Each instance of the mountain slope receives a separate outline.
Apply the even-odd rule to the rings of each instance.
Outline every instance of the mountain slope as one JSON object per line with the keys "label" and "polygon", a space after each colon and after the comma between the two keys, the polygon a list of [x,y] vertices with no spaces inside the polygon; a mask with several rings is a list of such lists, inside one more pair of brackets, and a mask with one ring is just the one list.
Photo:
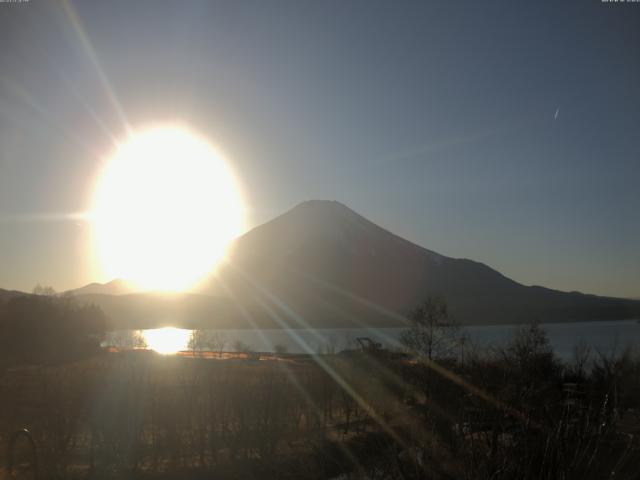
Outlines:
{"label": "mountain slope", "polygon": [[403,326],[411,310],[428,296],[438,295],[445,297],[453,316],[463,324],[486,324],[564,321],[604,320],[640,318],[640,301],[601,297],[574,292],[566,293],[541,287],[521,285],[487,266],[471,260],[450,258],[418,246],[376,225],[336,201],[306,201],[273,220],[255,228],[233,242],[227,260],[198,294],[163,295],[157,294],[109,294],[118,292],[127,293],[116,280],[105,285],[93,284],[75,291],[78,301],[96,303],[107,313],[114,328],[147,328],[163,325],[209,328],[354,327]]}
{"label": "mountain slope", "polygon": [[471,260],[450,258],[411,243],[374,224],[338,202],[314,200],[303,203],[281,216],[254,229],[235,241],[230,254],[230,260],[210,286],[210,291],[220,294],[230,290],[254,317],[255,323],[297,326],[355,326],[361,324],[373,326],[389,326],[402,324],[402,319],[422,300],[431,295],[445,296],[454,317],[466,324],[529,322],[533,320],[548,321],[635,318],[640,317],[640,302],[523,286],[485,265]]}

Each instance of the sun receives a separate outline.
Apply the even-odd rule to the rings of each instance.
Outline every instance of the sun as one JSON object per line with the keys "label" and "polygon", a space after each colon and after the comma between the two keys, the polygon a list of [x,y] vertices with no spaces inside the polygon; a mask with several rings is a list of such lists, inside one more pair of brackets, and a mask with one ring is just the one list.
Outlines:
{"label": "sun", "polygon": [[133,135],[114,152],[101,175],[94,196],[94,210],[95,243],[100,264],[106,277],[125,279],[142,289],[151,290],[181,291],[192,287],[212,271],[224,256],[229,242],[243,230],[243,208],[240,191],[229,167],[207,141],[183,128],[176,127],[152,128]]}

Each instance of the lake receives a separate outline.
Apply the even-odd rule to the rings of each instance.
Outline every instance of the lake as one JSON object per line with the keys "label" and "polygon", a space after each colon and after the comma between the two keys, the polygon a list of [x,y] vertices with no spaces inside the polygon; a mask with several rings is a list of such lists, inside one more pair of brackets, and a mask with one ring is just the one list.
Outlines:
{"label": "lake", "polygon": [[[292,353],[338,352],[345,349],[357,347],[356,337],[368,337],[390,348],[400,347],[399,336],[405,330],[400,328],[386,328],[376,329],[360,328],[356,329],[293,329],[289,330],[275,329],[254,330],[248,329],[230,329],[205,331],[204,336],[209,340],[228,351],[241,348],[264,352],[270,352],[279,349]],[[602,321],[542,324],[549,336],[550,342],[556,354],[563,359],[571,359],[574,347],[579,343],[586,343],[596,352],[609,353],[622,350],[628,346],[640,346],[640,323],[634,320]],[[124,348],[133,348],[142,346],[146,343],[150,348],[167,353],[187,349],[191,331],[180,329],[157,329],[150,331],[117,331],[108,333],[103,345]],[[481,347],[504,344],[512,338],[518,325],[493,325],[491,326],[471,326],[461,328],[472,344]]]}

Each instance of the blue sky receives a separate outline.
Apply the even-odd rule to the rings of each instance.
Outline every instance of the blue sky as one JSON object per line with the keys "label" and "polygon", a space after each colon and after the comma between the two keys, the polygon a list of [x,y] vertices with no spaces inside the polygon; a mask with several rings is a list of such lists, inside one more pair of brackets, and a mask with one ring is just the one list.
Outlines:
{"label": "blue sky", "polygon": [[187,124],[223,149],[244,189],[251,225],[259,224],[310,198],[337,199],[371,220],[419,244],[443,254],[480,260],[521,283],[610,295],[640,297],[640,134],[640,4],[610,4],[597,1],[537,2],[396,2],[358,1],[100,2],[48,3],[0,3],[0,225],[0,288],[30,289],[38,281],[62,290],[100,279],[91,253],[91,223],[62,215],[87,210],[96,178],[114,139],[124,136],[123,116],[134,127],[172,120]]}

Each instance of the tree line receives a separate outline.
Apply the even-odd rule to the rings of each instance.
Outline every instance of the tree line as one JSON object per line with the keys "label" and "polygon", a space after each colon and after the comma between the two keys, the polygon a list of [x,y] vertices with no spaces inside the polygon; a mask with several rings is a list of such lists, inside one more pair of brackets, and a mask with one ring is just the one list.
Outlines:
{"label": "tree line", "polygon": [[6,365],[23,364],[34,364],[69,361],[94,355],[100,351],[100,342],[103,337],[106,323],[104,313],[95,305],[78,305],[71,295],[58,295],[49,287],[38,286],[34,289],[34,295],[23,295],[12,297],[0,309],[0,364]]}

